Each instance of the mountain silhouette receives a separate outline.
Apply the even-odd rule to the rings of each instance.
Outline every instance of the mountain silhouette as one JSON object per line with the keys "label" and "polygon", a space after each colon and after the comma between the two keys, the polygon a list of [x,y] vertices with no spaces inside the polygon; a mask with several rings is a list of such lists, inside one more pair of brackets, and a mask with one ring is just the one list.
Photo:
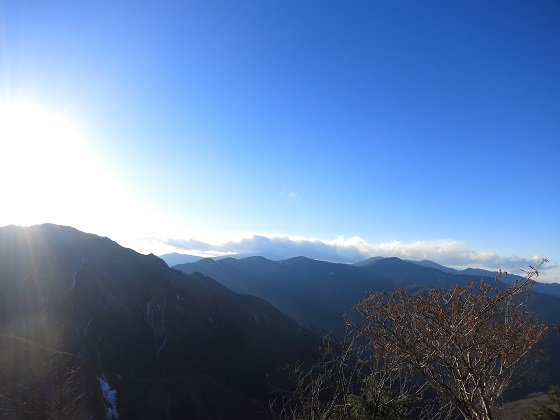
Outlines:
{"label": "mountain silhouette", "polygon": [[49,354],[61,354],[80,362],[97,390],[99,405],[104,403],[99,388],[114,390],[118,407],[113,409],[125,418],[267,418],[268,382],[278,376],[284,363],[304,359],[317,350],[319,339],[312,333],[303,334],[300,326],[263,299],[235,293],[202,274],[188,275],[168,267],[165,262],[153,255],[143,255],[105,238],[57,225],[41,225],[27,228],[9,226],[0,229],[0,334],[14,339],[0,341],[4,360],[10,353],[17,362],[17,343],[31,343]]}

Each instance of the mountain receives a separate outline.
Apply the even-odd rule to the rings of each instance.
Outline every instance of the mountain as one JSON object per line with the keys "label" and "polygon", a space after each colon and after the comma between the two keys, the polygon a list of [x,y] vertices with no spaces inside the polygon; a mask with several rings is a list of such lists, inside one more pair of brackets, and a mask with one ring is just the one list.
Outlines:
{"label": "mountain", "polygon": [[186,263],[195,262],[205,257],[196,256],[187,254],[173,253],[169,253],[159,256],[167,265],[171,267],[175,265]]}
{"label": "mountain", "polygon": [[410,260],[406,260],[409,262],[426,267],[434,268],[444,272],[447,272],[453,274],[459,274],[473,276],[477,276],[481,278],[494,278],[499,273],[487,270],[474,268],[469,268],[462,270],[458,270],[444,266],[429,260],[416,261]]}
{"label": "mountain", "polygon": [[[187,273],[200,272],[213,278],[232,290],[241,293],[253,294],[269,301],[278,308],[304,325],[312,325],[319,328],[341,332],[343,326],[340,320],[340,313],[350,313],[353,305],[366,297],[366,291],[391,291],[398,287],[416,290],[423,288],[445,287],[479,281],[482,277],[487,281],[494,281],[496,273],[478,269],[456,270],[442,266],[429,260],[419,261],[405,261],[395,257],[374,257],[360,263],[354,264],[333,263],[300,257],[279,261],[271,261],[261,257],[251,257],[242,259],[225,258],[221,260],[205,259],[192,263],[178,265],[173,267]],[[540,283],[534,286],[535,301],[546,299],[541,295],[546,294],[558,297],[560,293],[560,285]],[[502,277],[501,281],[508,283],[519,276]],[[560,322],[560,311],[556,319],[552,312],[548,311],[553,322]],[[540,308],[535,304],[538,310],[545,310],[546,306]]]}
{"label": "mountain", "polygon": [[302,324],[340,333],[344,328],[340,313],[350,313],[353,305],[366,297],[366,291],[384,291],[393,290],[397,287],[415,288],[428,287],[447,287],[455,284],[478,280],[467,276],[454,276],[429,267],[424,267],[395,258],[378,258],[365,265],[353,265],[313,260],[305,257],[298,257],[280,261],[272,261],[259,256],[242,259],[225,258],[221,260],[205,259],[192,263],[178,265],[173,267],[189,274],[198,272],[213,278],[228,288],[239,293],[251,294],[265,299]]}
{"label": "mountain", "polygon": [[[194,263],[178,265],[174,267],[188,273],[199,272],[212,277],[230,289],[242,293],[248,293],[265,299],[302,324],[341,334],[345,328],[340,314],[352,314],[352,306],[362,299],[366,299],[366,292],[390,292],[399,287],[412,292],[428,288],[439,288],[480,281],[480,276],[447,273],[436,268],[394,258],[375,258],[362,265],[352,265],[319,261],[301,257],[280,261],[271,261],[261,257],[253,257],[239,260],[228,258],[218,261],[206,259]],[[530,297],[532,307],[541,317],[560,326],[560,299],[554,296],[533,292]],[[544,377],[551,378],[560,377],[560,361],[556,358],[549,361],[545,368]],[[550,354],[557,354],[560,344],[559,339],[555,338],[546,343]],[[498,283],[498,287],[504,287],[504,283]],[[495,280],[493,276],[486,281]]]}
{"label": "mountain", "polygon": [[[206,259],[193,263],[179,265],[174,267],[188,273],[200,272],[217,280],[227,287],[239,293],[248,293],[266,299],[285,313],[304,325],[339,330],[344,327],[338,311],[348,311],[348,307],[364,296],[362,292],[368,288],[373,288],[377,282],[386,280],[381,277],[372,280],[355,267],[349,265],[323,262],[301,257],[280,261],[272,261],[259,256],[237,260],[233,258],[218,260]],[[354,286],[354,283],[370,282],[363,286]],[[343,279],[351,279],[352,285]]]}
{"label": "mountain", "polygon": [[[433,261],[427,260],[416,261],[414,260],[403,260],[420,266],[429,268],[433,268],[446,273],[464,275],[492,278],[496,276],[497,272],[493,272],[486,270],[481,269],[469,268],[462,270],[458,270],[448,267],[444,266]],[[373,257],[353,265],[360,266],[367,266],[375,264],[381,260],[385,259],[385,257]]]}
{"label": "mountain", "polygon": [[[80,232],[72,228],[53,225],[41,225],[28,228],[11,226],[0,228],[0,343],[0,362],[24,373],[39,353],[46,361],[53,357],[63,365],[80,366],[69,370],[76,373],[75,387],[94,402],[87,400],[81,405],[91,408],[92,418],[103,408],[109,418],[163,418],[256,419],[267,418],[268,380],[278,376],[284,363],[304,359],[315,352],[319,342],[315,334],[303,333],[301,327],[266,301],[257,297],[237,294],[202,274],[188,275],[168,267],[164,261],[152,255],[141,255],[106,238]],[[44,374],[44,383],[52,383],[51,379],[65,374],[65,369],[55,367]],[[30,387],[23,383],[13,394]]]}
{"label": "mountain", "polygon": [[[181,264],[189,263],[198,261],[205,258],[205,257],[196,256],[187,254],[173,253],[161,255],[158,257],[162,259],[171,267]],[[251,253],[226,255],[222,256],[212,257],[212,259],[217,260],[228,258],[241,259],[250,257],[254,257],[258,256],[266,258],[273,261],[278,261],[283,260],[288,258],[286,256],[271,252],[260,252],[258,253]]]}
{"label": "mountain", "polygon": [[443,265],[437,263],[430,260],[425,260],[417,261],[411,260],[407,260],[405,261],[410,262],[425,267],[434,268],[439,270],[445,272],[453,274],[458,274],[459,270],[443,266]]}
{"label": "mountain", "polygon": [[[495,277],[498,273],[487,270],[473,268],[469,268],[462,270],[457,270],[447,267],[445,267],[432,261],[426,260],[420,261],[408,261],[425,267],[430,267],[438,269],[438,270],[454,274],[459,274],[491,279]],[[560,297],[560,284],[556,283],[537,283],[533,288],[534,291],[544,294],[554,295],[552,296]],[[520,277],[518,276],[514,275],[506,278],[502,277],[501,281],[508,283]]]}
{"label": "mountain", "polygon": [[242,259],[252,257],[263,257],[270,260],[274,261],[278,261],[288,259],[289,257],[277,253],[271,252],[258,252],[256,253],[246,253],[230,255],[222,256],[214,258],[216,260],[227,258]]}
{"label": "mountain", "polygon": [[372,265],[385,258],[385,257],[378,256],[376,257],[372,257],[360,262],[355,263],[352,265],[359,266],[367,266]]}
{"label": "mountain", "polygon": [[[176,265],[194,262],[198,261],[205,258],[205,257],[196,256],[187,254],[173,253],[161,255],[158,257],[166,262],[168,266],[172,267]],[[266,258],[273,261],[278,261],[283,260],[288,258],[282,255],[271,252],[258,252],[260,253],[240,254],[229,255],[214,257],[211,259],[218,260],[228,258],[241,259],[245,258],[258,256]]]}
{"label": "mountain", "polygon": [[534,286],[535,291],[537,291],[540,293],[552,295],[558,297],[560,297],[560,284],[556,283],[539,283]]}

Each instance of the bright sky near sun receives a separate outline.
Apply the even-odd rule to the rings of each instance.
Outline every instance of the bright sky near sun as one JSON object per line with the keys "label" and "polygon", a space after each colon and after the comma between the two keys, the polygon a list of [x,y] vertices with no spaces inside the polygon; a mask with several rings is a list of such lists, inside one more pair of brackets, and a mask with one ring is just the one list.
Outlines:
{"label": "bright sky near sun", "polygon": [[55,222],[108,237],[144,253],[180,252],[201,255],[228,252],[284,251],[343,261],[379,255],[416,259],[426,258],[455,267],[515,268],[547,256],[551,261],[546,279],[560,281],[560,208],[560,3],[556,0],[530,1],[249,1],[54,1],[0,0],[0,185],[2,193],[0,225]]}

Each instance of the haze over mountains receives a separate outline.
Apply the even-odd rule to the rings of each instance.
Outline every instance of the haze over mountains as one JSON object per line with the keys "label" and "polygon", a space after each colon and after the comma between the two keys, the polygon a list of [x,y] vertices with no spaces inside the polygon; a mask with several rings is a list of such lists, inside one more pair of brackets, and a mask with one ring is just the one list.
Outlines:
{"label": "haze over mountains", "polygon": [[[459,270],[444,266],[435,262],[428,260],[414,261],[416,260],[404,260],[421,266],[435,268],[441,271],[454,274],[475,275],[485,277],[493,277],[498,273],[489,270],[470,268]],[[251,253],[233,254],[211,257],[212,259],[217,260],[228,258],[242,259],[255,256],[259,256],[274,261],[286,260],[298,256],[302,256],[321,261],[324,259],[308,257],[304,254],[291,256],[284,255],[270,251],[265,252],[257,252]],[[165,254],[158,256],[162,259],[171,267],[180,264],[195,262],[207,257],[178,253],[173,253]],[[355,262],[345,261],[347,263],[359,266],[369,265],[374,262],[387,257],[377,256]],[[341,262],[339,261],[323,260],[329,262]]]}
{"label": "haze over mountains", "polygon": [[[412,260],[402,260],[416,265],[429,268],[433,268],[439,271],[455,275],[468,276],[472,276],[480,278],[494,278],[497,272],[476,268],[468,268],[460,270],[444,266],[433,261],[427,260],[416,261]],[[203,257],[187,254],[175,253],[161,255],[160,257],[171,267],[184,264],[195,263],[205,258]],[[260,256],[272,261],[278,261],[290,259],[288,257],[272,251],[247,254],[234,254],[211,258],[216,261],[231,258],[238,260],[255,256]],[[560,284],[556,283],[539,283],[533,288],[538,292],[560,296]],[[354,266],[367,266],[384,259],[385,257],[378,256],[369,258],[363,261],[353,263]],[[512,272],[509,281],[515,278],[521,273],[518,269],[517,274]],[[506,277],[503,281],[508,281]],[[187,271],[192,270],[189,267]],[[420,269],[419,273],[423,272]],[[182,267],[175,267],[180,269]]]}

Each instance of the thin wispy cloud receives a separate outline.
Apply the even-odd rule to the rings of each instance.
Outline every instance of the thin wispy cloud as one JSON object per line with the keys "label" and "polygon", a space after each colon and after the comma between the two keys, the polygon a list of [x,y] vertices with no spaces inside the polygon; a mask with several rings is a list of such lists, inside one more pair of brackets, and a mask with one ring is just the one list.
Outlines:
{"label": "thin wispy cloud", "polygon": [[[407,260],[431,260],[443,265],[460,269],[469,267],[496,270],[500,269],[519,274],[519,268],[525,268],[540,263],[541,257],[537,256],[528,257],[508,256],[502,256],[490,251],[481,251],[469,249],[465,242],[452,240],[422,241],[403,242],[394,240],[386,242],[370,243],[359,237],[346,238],[342,236],[332,240],[322,240],[311,238],[297,238],[286,236],[275,236],[253,235],[238,240],[215,244],[193,239],[167,239],[164,243],[184,252],[211,256],[231,254],[272,253],[287,258],[304,255],[310,258],[335,262],[358,262],[374,256],[397,257]],[[544,270],[556,268],[556,264],[548,264]]]}
{"label": "thin wispy cloud", "polygon": [[296,191],[292,191],[286,192],[284,191],[279,194],[282,196],[284,196],[292,200],[297,200],[301,199],[301,195],[297,192]]}

